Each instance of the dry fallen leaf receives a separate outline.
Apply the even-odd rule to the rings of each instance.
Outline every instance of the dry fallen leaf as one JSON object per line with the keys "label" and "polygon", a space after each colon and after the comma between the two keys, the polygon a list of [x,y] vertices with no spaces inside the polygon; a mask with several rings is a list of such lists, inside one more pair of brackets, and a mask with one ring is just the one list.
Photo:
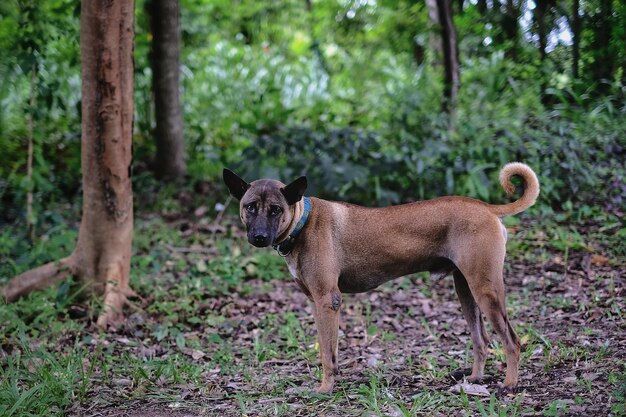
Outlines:
{"label": "dry fallen leaf", "polygon": [[599,373],[585,373],[581,376],[583,376],[583,380],[584,379],[591,382],[597,379],[600,375]]}
{"label": "dry fallen leaf", "polygon": [[520,338],[520,344],[523,346],[527,344],[528,344],[529,339],[529,335],[527,333]]}
{"label": "dry fallen leaf", "polygon": [[456,393],[460,393],[462,389],[462,391],[468,395],[481,396],[490,396],[490,393],[486,386],[477,384],[467,383],[459,383],[449,389],[449,392]]}
{"label": "dry fallen leaf", "polygon": [[599,266],[597,267],[605,266],[608,262],[609,260],[610,259],[602,255],[596,254],[595,254],[591,256],[591,263],[595,266]]}
{"label": "dry fallen leaf", "polygon": [[199,259],[201,260],[197,261],[196,266],[197,271],[202,273],[207,271],[207,265],[205,260],[203,259]]}
{"label": "dry fallen leaf", "polygon": [[205,353],[201,351],[193,349],[191,353],[191,357],[195,360],[197,360],[205,356]]}
{"label": "dry fallen leaf", "polygon": [[206,206],[201,206],[197,208],[196,208],[194,212],[194,215],[197,217],[202,217],[207,213],[208,209]]}
{"label": "dry fallen leaf", "polygon": [[120,378],[116,379],[112,379],[114,380],[112,381],[115,385],[122,386],[132,386],[133,384],[132,380],[125,378]]}
{"label": "dry fallen leaf", "polygon": [[367,366],[371,368],[373,368],[377,367],[382,355],[377,353],[376,354],[370,355],[368,359],[367,360]]}

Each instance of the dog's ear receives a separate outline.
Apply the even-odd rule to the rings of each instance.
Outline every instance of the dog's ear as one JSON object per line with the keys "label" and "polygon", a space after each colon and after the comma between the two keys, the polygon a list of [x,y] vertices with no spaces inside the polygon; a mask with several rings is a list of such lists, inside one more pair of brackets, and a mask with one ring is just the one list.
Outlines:
{"label": "dog's ear", "polygon": [[238,200],[241,200],[246,191],[250,188],[250,184],[248,183],[233,172],[225,167],[223,170],[223,178],[224,182],[228,188],[231,195]]}
{"label": "dog's ear", "polygon": [[302,176],[297,179],[284,187],[280,190],[286,199],[289,205],[295,204],[297,202],[301,199],[307,187],[307,180],[306,176]]}

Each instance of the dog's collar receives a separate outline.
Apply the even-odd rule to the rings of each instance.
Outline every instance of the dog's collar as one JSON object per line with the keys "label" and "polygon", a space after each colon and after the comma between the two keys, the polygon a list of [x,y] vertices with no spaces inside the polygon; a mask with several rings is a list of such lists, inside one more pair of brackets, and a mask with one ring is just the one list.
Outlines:
{"label": "dog's collar", "polygon": [[303,197],[304,211],[297,224],[295,228],[289,235],[286,239],[281,242],[277,244],[272,245],[273,249],[277,251],[279,255],[284,257],[290,254],[293,249],[295,245],[296,238],[297,238],[307,222],[310,213],[311,205],[310,198],[306,197]]}

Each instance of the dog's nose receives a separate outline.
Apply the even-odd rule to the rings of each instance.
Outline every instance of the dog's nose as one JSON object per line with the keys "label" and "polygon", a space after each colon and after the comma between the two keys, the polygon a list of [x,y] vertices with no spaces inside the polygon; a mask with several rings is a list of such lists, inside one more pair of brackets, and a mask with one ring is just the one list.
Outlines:
{"label": "dog's nose", "polygon": [[253,237],[255,245],[263,246],[267,244],[268,239],[268,235],[266,234],[257,234]]}

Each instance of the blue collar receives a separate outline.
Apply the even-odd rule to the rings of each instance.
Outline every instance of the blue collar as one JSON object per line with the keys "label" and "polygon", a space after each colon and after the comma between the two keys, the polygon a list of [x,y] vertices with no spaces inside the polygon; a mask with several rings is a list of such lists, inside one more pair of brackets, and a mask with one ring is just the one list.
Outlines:
{"label": "blue collar", "polygon": [[306,197],[303,197],[304,207],[304,211],[295,228],[285,240],[277,244],[272,245],[273,249],[277,251],[279,255],[284,257],[290,254],[294,247],[296,238],[297,238],[306,224],[311,210],[311,205],[310,198]]}

